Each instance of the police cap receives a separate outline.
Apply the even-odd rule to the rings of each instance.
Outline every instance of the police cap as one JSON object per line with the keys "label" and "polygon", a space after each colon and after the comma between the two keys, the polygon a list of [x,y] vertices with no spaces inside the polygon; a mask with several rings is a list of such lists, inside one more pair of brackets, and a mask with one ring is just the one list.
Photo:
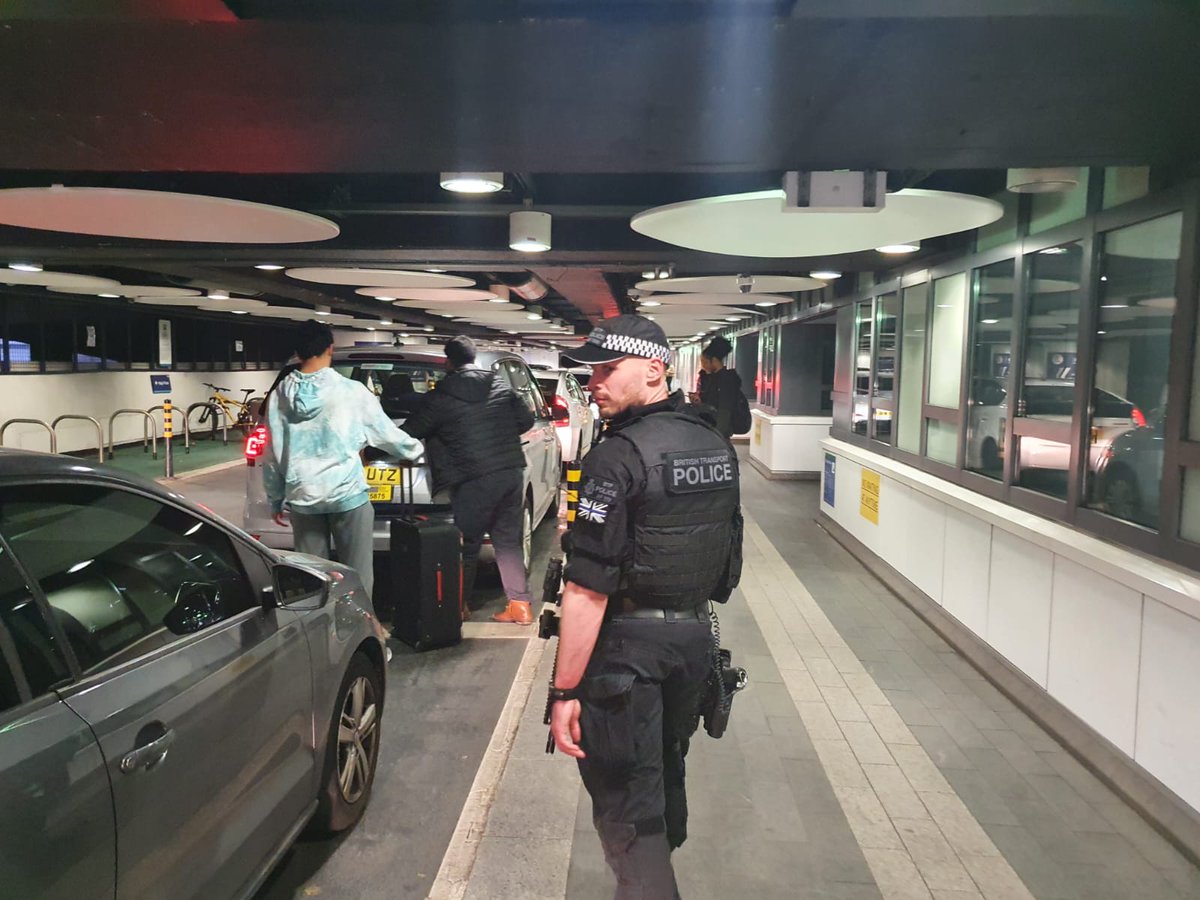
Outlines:
{"label": "police cap", "polygon": [[574,361],[589,365],[611,362],[629,356],[661,359],[665,365],[671,365],[672,352],[664,330],[650,319],[638,315],[626,314],[606,319],[593,329],[585,343],[578,348],[564,351],[562,355]]}

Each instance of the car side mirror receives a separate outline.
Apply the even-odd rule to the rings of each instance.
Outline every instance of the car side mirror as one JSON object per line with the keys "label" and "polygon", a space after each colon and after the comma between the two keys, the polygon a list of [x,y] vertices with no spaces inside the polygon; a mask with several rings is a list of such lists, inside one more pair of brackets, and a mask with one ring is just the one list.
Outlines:
{"label": "car side mirror", "polygon": [[163,624],[174,634],[183,636],[197,632],[220,621],[222,617],[220,611],[220,591],[218,586],[210,583],[192,582],[183,582],[177,591],[173,607],[164,617]]}
{"label": "car side mirror", "polygon": [[279,606],[294,609],[317,609],[325,605],[330,595],[330,579],[313,571],[281,562],[273,568],[274,602]]}

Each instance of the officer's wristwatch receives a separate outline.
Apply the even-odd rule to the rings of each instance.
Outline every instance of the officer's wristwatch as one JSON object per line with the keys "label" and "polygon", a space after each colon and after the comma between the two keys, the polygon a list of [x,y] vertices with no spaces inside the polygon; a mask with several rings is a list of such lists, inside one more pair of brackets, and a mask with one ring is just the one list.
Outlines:
{"label": "officer's wristwatch", "polygon": [[562,688],[553,686],[549,687],[548,698],[551,702],[579,700],[579,687],[578,686],[571,688]]}

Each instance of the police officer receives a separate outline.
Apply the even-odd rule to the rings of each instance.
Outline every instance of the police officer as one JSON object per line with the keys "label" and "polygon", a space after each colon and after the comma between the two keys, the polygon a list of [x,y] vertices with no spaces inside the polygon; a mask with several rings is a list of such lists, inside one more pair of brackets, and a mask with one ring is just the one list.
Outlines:
{"label": "police officer", "polygon": [[577,758],[607,862],[618,878],[617,898],[678,898],[670,854],[686,837],[684,763],[710,661],[712,642],[707,602],[719,590],[735,539],[731,522],[739,507],[738,463],[731,445],[680,393],[669,394],[664,375],[672,354],[662,328],[644,317],[625,315],[605,320],[569,358],[593,366],[588,388],[609,426],[603,441],[584,458],[577,513],[569,538],[556,676],[552,691],[551,731],[558,749]]}

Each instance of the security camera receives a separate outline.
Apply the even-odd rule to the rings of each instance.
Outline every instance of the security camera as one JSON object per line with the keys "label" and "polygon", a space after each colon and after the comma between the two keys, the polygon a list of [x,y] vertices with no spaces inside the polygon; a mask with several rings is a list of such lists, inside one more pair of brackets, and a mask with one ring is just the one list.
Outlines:
{"label": "security camera", "polygon": [[748,294],[752,292],[754,284],[753,276],[747,275],[737,275],[737,286],[740,293],[744,294]]}

